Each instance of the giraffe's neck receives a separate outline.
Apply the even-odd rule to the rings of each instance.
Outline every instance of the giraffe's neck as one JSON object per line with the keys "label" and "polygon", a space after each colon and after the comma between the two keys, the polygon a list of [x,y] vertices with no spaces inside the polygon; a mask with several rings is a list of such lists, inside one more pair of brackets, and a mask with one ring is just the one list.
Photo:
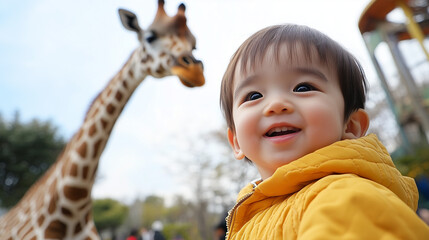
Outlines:
{"label": "giraffe's neck", "polygon": [[100,157],[106,145],[114,125],[123,109],[134,91],[147,75],[143,69],[145,69],[141,61],[143,53],[139,47],[132,54],[129,59],[123,67],[112,79],[96,98],[88,110],[83,124],[67,146],[62,158],[59,161],[59,168],[61,168],[61,174],[57,191],[64,191],[64,197],[69,200],[73,204],[91,202],[91,191],[94,183]]}
{"label": "giraffe's neck", "polygon": [[100,157],[105,147],[114,125],[125,105],[137,87],[147,75],[146,70],[151,68],[140,59],[152,58],[143,52],[141,48],[137,48],[132,54],[121,70],[117,73],[92,103],[80,128],[67,145],[55,163],[45,174],[27,193],[19,203],[0,220],[0,232],[6,228],[10,233],[4,232],[14,239],[23,239],[30,235],[40,239],[50,238],[57,239],[80,239],[87,235],[92,239],[98,239],[92,220],[91,190],[94,183]]}

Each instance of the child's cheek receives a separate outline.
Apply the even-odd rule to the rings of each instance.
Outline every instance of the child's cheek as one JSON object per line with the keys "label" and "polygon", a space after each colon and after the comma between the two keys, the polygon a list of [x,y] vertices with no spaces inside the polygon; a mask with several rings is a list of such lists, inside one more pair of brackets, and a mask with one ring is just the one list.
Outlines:
{"label": "child's cheek", "polygon": [[237,139],[240,146],[243,150],[243,151],[247,151],[250,149],[254,148],[253,144],[257,136],[258,128],[257,129],[258,123],[258,118],[251,113],[252,112],[243,111],[241,112],[237,112],[236,116],[234,120],[235,122]]}
{"label": "child's cheek", "polygon": [[307,120],[308,120],[307,125],[311,127],[313,136],[321,142],[318,145],[327,145],[332,143],[341,139],[342,121],[342,115],[340,110],[339,112],[337,105],[331,105],[324,103],[320,102],[320,104],[315,104],[311,111],[308,111]]}

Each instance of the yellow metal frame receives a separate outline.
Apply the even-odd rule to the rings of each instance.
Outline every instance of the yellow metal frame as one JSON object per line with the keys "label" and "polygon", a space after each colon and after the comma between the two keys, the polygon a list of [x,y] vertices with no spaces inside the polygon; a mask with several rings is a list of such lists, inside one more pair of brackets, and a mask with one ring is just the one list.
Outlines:
{"label": "yellow metal frame", "polygon": [[410,33],[411,37],[416,39],[419,43],[428,60],[429,60],[429,55],[427,50],[423,43],[425,36],[421,28],[418,24],[414,19],[412,10],[410,8],[407,3],[403,0],[397,0],[397,4],[403,11],[407,19],[407,21],[406,25],[409,33]]}

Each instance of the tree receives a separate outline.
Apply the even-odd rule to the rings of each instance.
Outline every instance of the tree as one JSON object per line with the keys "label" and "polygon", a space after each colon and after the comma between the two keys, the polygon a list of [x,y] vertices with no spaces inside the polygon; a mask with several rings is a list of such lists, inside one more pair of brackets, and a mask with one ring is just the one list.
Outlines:
{"label": "tree", "polygon": [[55,161],[65,144],[62,138],[58,136],[56,127],[48,121],[46,122],[34,119],[27,123],[20,122],[19,113],[16,113],[14,119],[8,123],[0,114],[0,206],[8,208],[16,204],[22,197],[28,189]]}
{"label": "tree", "polygon": [[166,239],[175,239],[176,236],[180,236],[182,238],[186,240],[191,239],[195,239],[197,238],[192,238],[192,235],[197,235],[194,233],[192,233],[192,224],[190,223],[182,223],[178,222],[180,223],[168,224],[167,224],[164,226],[163,233],[165,235]]}
{"label": "tree", "polygon": [[232,151],[227,141],[226,132],[226,126],[225,128],[206,133],[195,137],[199,141],[191,140],[182,141],[184,149],[180,156],[172,156],[175,160],[172,166],[171,171],[181,175],[183,180],[191,189],[193,199],[190,206],[192,218],[190,220],[192,226],[196,226],[198,230],[198,236],[193,236],[193,239],[210,239],[212,235],[214,227],[226,212],[234,203],[239,190],[258,176],[257,171],[252,165],[243,161],[238,161],[233,158]]}
{"label": "tree", "polygon": [[426,146],[422,147],[413,148],[415,149],[413,153],[397,157],[393,159],[398,169],[402,174],[415,178],[422,175],[423,176],[429,177],[429,148]]}
{"label": "tree", "polygon": [[153,222],[164,218],[165,209],[164,200],[162,197],[152,195],[147,197],[146,197],[143,203],[143,213],[142,211],[143,226],[147,228],[150,228]]}
{"label": "tree", "polygon": [[419,201],[418,203],[419,207],[429,208],[429,147],[423,143],[422,145],[414,146],[413,149],[413,153],[401,156],[396,157],[393,159],[399,171],[404,175],[414,178],[419,191]]}
{"label": "tree", "polygon": [[[217,184],[218,188],[213,189],[217,196],[225,198],[221,203],[225,207],[230,207],[231,199],[234,203],[237,195],[240,190],[251,181],[258,178],[259,174],[255,166],[251,162],[247,162],[244,160],[238,160],[234,158],[232,150],[227,140],[227,134],[226,127],[208,133],[208,136],[210,144],[216,144],[219,148],[219,154],[221,158],[216,167],[216,177],[215,182],[218,183],[222,180],[226,182],[224,186]],[[231,187],[225,190],[225,185]]]}
{"label": "tree", "polygon": [[175,236],[180,236],[186,240],[191,239],[195,240],[200,238],[198,230],[196,226],[194,214],[194,210],[195,208],[193,204],[185,199],[183,196],[177,195],[173,198],[173,205],[166,208],[165,213],[165,224],[163,232],[167,239],[174,239]]}
{"label": "tree", "polygon": [[[250,164],[243,161],[234,160],[232,151],[227,141],[225,128],[222,130],[218,130],[197,136],[198,141],[184,140],[173,139],[175,144],[182,143],[178,146],[184,147],[179,156],[173,153],[169,158],[174,159],[169,166],[171,173],[177,175],[183,183],[190,187],[190,192],[184,196],[177,196],[170,201],[168,206],[162,197],[153,195],[147,197],[142,201],[141,214],[141,219],[142,227],[150,229],[153,222],[157,220],[161,221],[164,225],[163,233],[169,238],[179,235],[186,239],[200,240],[205,239],[210,240],[213,236],[214,228],[225,215],[225,211],[229,209],[234,203],[239,190],[258,176],[256,168]],[[136,207],[133,211],[140,211],[140,207]]]}
{"label": "tree", "polygon": [[94,222],[98,231],[100,232],[104,230],[110,230],[112,235],[116,229],[124,222],[128,214],[128,207],[115,200],[111,199],[97,199],[93,201],[93,216]]}

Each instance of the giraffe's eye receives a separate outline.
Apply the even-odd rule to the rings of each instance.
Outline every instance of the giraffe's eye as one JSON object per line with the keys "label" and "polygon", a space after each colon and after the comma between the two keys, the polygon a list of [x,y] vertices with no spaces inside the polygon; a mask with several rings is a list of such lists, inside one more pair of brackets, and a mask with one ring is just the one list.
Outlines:
{"label": "giraffe's eye", "polygon": [[192,59],[188,56],[184,56],[183,58],[182,56],[182,61],[186,64],[184,65],[189,65],[192,61]]}
{"label": "giraffe's eye", "polygon": [[146,41],[149,43],[151,43],[157,39],[157,35],[156,34],[154,31],[151,31],[148,37],[146,37]]}

